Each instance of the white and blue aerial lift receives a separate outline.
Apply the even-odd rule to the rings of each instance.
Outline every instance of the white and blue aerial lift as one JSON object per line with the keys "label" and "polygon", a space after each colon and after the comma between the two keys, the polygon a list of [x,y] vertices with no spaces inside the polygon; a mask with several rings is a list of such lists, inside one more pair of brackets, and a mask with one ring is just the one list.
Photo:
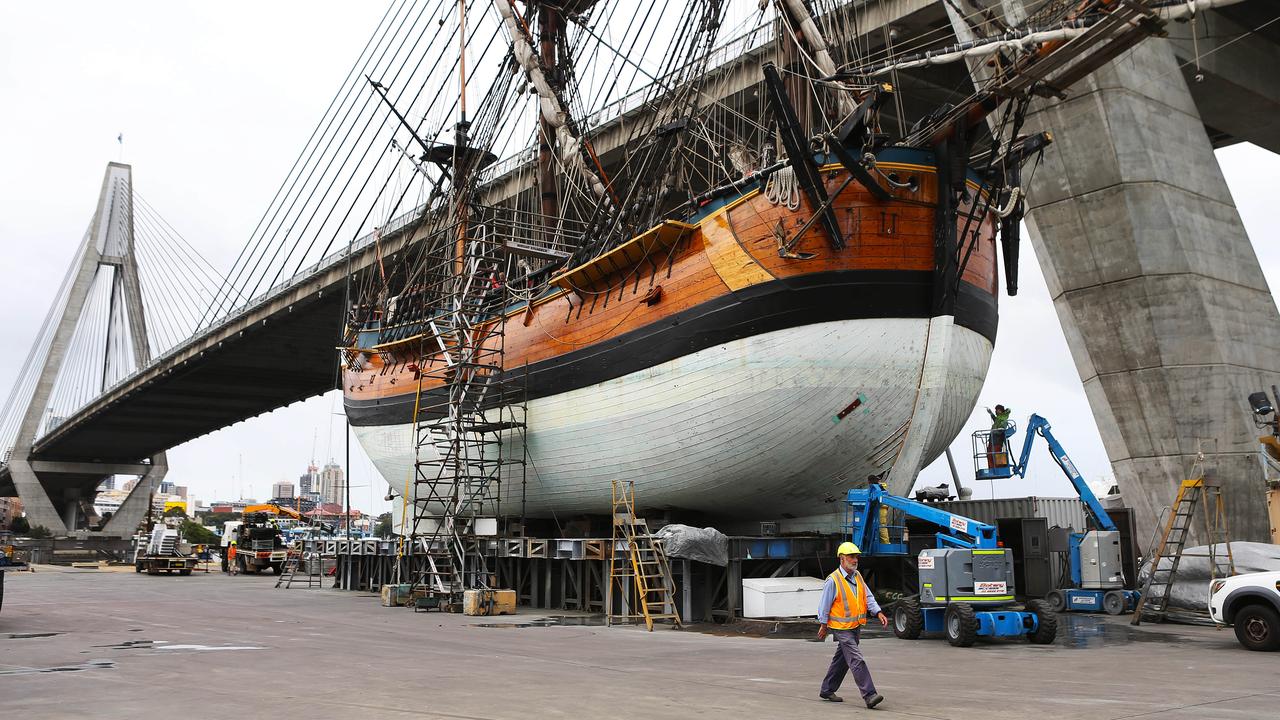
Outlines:
{"label": "white and blue aerial lift", "polygon": [[1096,529],[1070,535],[1068,558],[1072,586],[1051,591],[1045,598],[1052,611],[1103,611],[1115,615],[1133,611],[1140,596],[1138,591],[1124,589],[1119,530],[1052,433],[1049,421],[1034,413],[1028,420],[1021,452],[1017,461],[1010,462],[1009,436],[1013,434],[1014,428],[974,432],[976,478],[981,479],[1025,478],[1032,446],[1037,435],[1044,438],[1055,461],[1065,474],[1079,496]]}
{"label": "white and blue aerial lift", "polygon": [[938,507],[891,494],[873,482],[867,488],[848,490],[846,502],[846,531],[867,556],[908,556],[904,526],[891,524],[891,519],[901,515],[930,523],[941,529],[935,535],[937,547],[923,550],[916,559],[921,593],[898,601],[893,612],[894,634],[903,639],[917,639],[922,632],[944,632],[951,645],[968,647],[979,637],[1026,636],[1034,644],[1052,644],[1057,632],[1056,617],[1045,602],[1034,600],[1027,603],[1025,610],[1014,609],[1014,574],[1011,550],[1000,547],[994,526],[944,511]]}

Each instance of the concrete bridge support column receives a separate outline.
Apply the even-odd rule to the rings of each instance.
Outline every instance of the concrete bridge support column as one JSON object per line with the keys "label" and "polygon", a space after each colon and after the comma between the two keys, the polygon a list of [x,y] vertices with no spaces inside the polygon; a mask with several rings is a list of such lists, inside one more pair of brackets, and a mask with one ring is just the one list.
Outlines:
{"label": "concrete bridge support column", "polygon": [[102,529],[102,534],[117,537],[130,537],[145,517],[150,505],[153,494],[167,473],[167,459],[164,452],[152,458],[150,466],[116,512],[105,524]]}
{"label": "concrete bridge support column", "polygon": [[1280,316],[1225,183],[1199,113],[1168,41],[1151,38],[1073,88],[1066,100],[1038,103],[1025,131],[1052,130],[1055,141],[1030,179],[1027,225],[1072,354],[1126,503],[1135,509],[1143,544],[1201,449],[1208,457],[1207,472],[1222,482],[1234,539],[1267,541],[1268,529],[1256,435],[1245,396],[1280,381]]}

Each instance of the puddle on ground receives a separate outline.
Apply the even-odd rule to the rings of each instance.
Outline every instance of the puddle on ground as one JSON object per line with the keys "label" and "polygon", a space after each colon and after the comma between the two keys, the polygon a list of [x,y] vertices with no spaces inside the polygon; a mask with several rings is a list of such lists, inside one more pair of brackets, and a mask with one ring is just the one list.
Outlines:
{"label": "puddle on ground", "polygon": [[131,641],[126,641],[116,644],[94,646],[95,648],[116,649],[124,649],[147,648],[155,646],[158,643],[162,643],[165,641],[141,640],[133,640]]}
{"label": "puddle on ground", "polygon": [[40,633],[19,633],[9,634],[7,639],[23,639],[40,638],[53,637],[64,633],[58,632],[42,632]]}
{"label": "puddle on ground", "polygon": [[171,645],[157,645],[154,649],[162,650],[212,651],[245,650],[263,650],[267,648],[259,646],[213,646],[194,644],[173,644]]}
{"label": "puddle on ground", "polygon": [[473,624],[474,627],[495,628],[519,628],[565,626],[605,626],[605,616],[553,616],[536,618],[528,621],[503,623],[504,622],[484,623]]}
{"label": "puddle on ground", "polygon": [[0,676],[49,673],[78,672],[93,669],[110,669],[115,667],[115,662],[110,660],[90,660],[77,665],[67,665],[44,668],[24,668],[5,670],[0,670]]}
{"label": "puddle on ground", "polygon": [[258,646],[216,646],[196,644],[171,644],[167,641],[141,640],[132,640],[115,644],[94,646],[95,648],[124,650],[129,649],[181,650],[196,651],[243,650],[259,650],[267,648]]}
{"label": "puddle on ground", "polygon": [[1099,616],[1074,613],[1058,614],[1058,632],[1055,645],[1075,649],[1123,645],[1135,643],[1178,644],[1190,639],[1182,635],[1164,632],[1151,632],[1129,625],[1127,621],[1109,621]]}

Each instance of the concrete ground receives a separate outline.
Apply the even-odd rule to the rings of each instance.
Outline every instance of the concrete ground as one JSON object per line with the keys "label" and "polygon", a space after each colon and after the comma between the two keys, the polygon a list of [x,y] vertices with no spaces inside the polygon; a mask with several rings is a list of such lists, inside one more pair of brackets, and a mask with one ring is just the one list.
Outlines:
{"label": "concrete ground", "polygon": [[635,718],[639,717],[836,718],[857,715],[893,718],[1211,719],[1280,717],[1280,654],[1251,653],[1240,648],[1229,630],[1182,626],[1129,627],[1123,619],[1075,615],[1055,645],[1041,647],[1010,641],[954,649],[943,640],[901,641],[880,630],[863,643],[884,704],[873,712],[862,707],[851,679],[842,690],[847,702],[837,705],[817,700],[818,684],[834,648],[833,644],[702,632],[530,623],[549,614],[527,610],[521,616],[487,619],[382,608],[372,596],[325,590],[273,590],[274,577],[208,575],[152,577],[126,572],[41,569],[35,573],[9,573],[0,621],[0,718],[333,718],[413,716],[427,718]]}

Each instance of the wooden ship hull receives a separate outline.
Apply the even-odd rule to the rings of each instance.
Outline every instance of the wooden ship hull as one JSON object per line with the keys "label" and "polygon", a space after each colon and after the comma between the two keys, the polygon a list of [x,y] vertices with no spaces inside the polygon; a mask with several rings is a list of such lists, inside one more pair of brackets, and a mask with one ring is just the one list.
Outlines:
{"label": "wooden ship hull", "polygon": [[[509,308],[501,322],[507,380],[523,387],[528,426],[503,437],[504,453],[528,457],[519,477],[503,472],[498,514],[536,516],[609,512],[611,480],[633,480],[643,506],[752,519],[773,519],[830,513],[846,489],[891,469],[906,454],[918,469],[938,456],[970,416],[987,371],[997,327],[996,218],[973,173],[955,223],[967,260],[949,274],[937,259],[937,169],[929,151],[890,147],[880,151],[876,167],[891,180],[892,199],[878,199],[832,160],[820,165],[841,238],[834,242],[806,199],[749,183],[678,220],[668,220],[590,262],[557,275],[541,296]],[[414,417],[424,396],[447,391],[424,377],[426,365],[440,361],[421,334],[417,340],[351,352],[342,377],[346,411],[358,439],[395,494],[414,499],[414,466],[432,449],[415,442]],[[888,475],[891,492],[907,493],[915,471]],[[951,295],[940,313],[938,297]]]}

